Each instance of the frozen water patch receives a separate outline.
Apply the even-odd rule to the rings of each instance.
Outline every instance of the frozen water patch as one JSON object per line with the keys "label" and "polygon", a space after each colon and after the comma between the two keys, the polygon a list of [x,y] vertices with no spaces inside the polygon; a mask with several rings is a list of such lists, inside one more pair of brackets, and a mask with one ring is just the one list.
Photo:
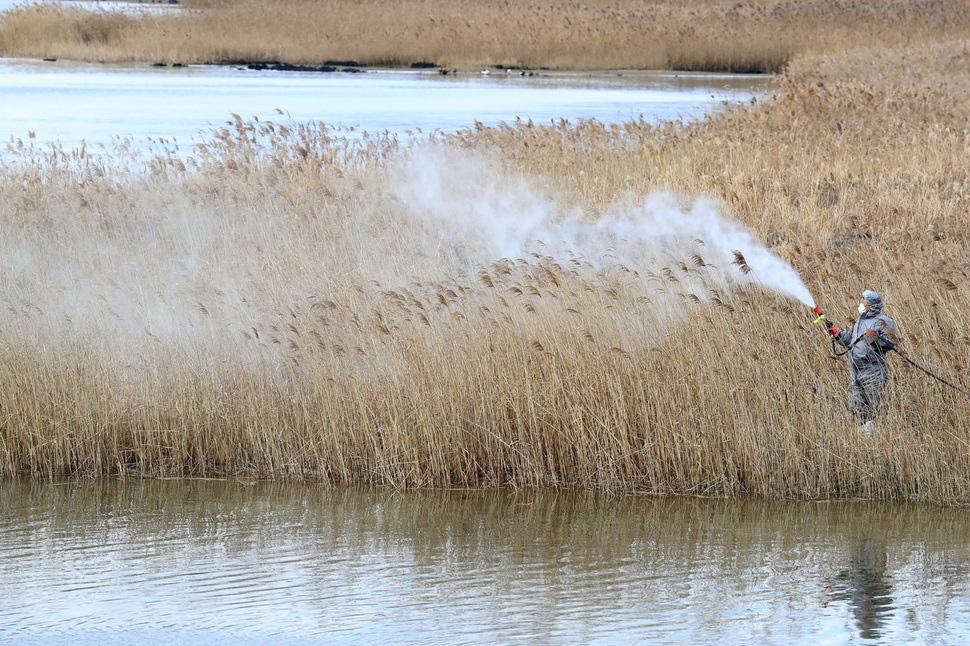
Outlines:
{"label": "frozen water patch", "polygon": [[354,128],[353,137],[363,131],[404,136],[409,132],[454,131],[481,123],[491,125],[531,119],[537,123],[565,120],[594,119],[603,123],[619,123],[640,117],[652,121],[696,118],[729,103],[744,102],[765,89],[766,78],[736,75],[695,75],[666,73],[608,74],[566,74],[521,78],[440,75],[435,72],[374,71],[358,74],[255,71],[224,66],[154,67],[147,65],[115,65],[11,59],[0,61],[0,141],[28,140],[32,132],[35,143],[59,142],[66,148],[112,142],[117,136],[144,143],[148,138],[174,140],[184,145],[207,138],[209,129],[223,126],[235,113],[248,120],[279,121],[281,111],[297,122],[321,121],[330,126]]}
{"label": "frozen water patch", "polygon": [[[95,11],[102,11],[132,13],[147,12],[165,12],[182,9],[179,5],[159,2],[130,2],[107,0],[52,0],[64,6],[70,6],[88,9]],[[0,13],[16,7],[37,4],[34,0],[0,0]]]}

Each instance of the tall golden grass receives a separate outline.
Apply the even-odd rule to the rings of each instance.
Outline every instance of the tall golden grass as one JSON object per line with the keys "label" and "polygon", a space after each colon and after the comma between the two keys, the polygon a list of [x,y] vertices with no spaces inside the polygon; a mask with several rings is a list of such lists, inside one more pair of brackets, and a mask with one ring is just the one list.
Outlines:
{"label": "tall golden grass", "polygon": [[967,37],[970,9],[964,0],[884,1],[875,3],[858,0],[691,0],[590,0],[583,2],[544,1],[527,3],[441,0],[337,1],[324,3],[309,0],[184,0],[178,10],[128,14],[48,4],[11,9],[0,17],[0,56],[37,57],[116,62],[218,63],[240,61],[281,61],[298,65],[350,60],[373,66],[406,66],[423,61],[463,69],[490,66],[567,69],[657,69],[778,71],[793,55],[843,52],[847,44],[880,46],[921,42],[929,38]]}
{"label": "tall golden grass", "polygon": [[[141,161],[130,148],[69,150],[15,142],[0,166],[0,303],[0,476],[236,476],[382,484],[398,487],[552,487],[726,496],[898,499],[953,504],[970,503],[970,426],[966,399],[892,358],[892,375],[874,441],[861,434],[847,409],[847,364],[831,357],[807,306],[745,281],[737,266],[708,267],[706,246],[616,261],[538,248],[520,258],[486,254],[463,208],[453,207],[443,220],[427,219],[401,189],[400,175],[430,145],[448,158],[482,160],[476,181],[493,207],[517,213],[517,197],[557,221],[580,209],[589,224],[658,190],[671,191],[687,203],[705,194],[797,268],[824,309],[845,325],[863,288],[882,291],[909,356],[959,383],[968,360],[968,206],[970,198],[970,50],[965,39],[794,59],[769,98],[695,123],[521,123],[405,142],[382,136],[351,138],[322,125],[231,121],[194,150],[161,152]],[[445,204],[461,205],[468,188],[461,179],[440,188]]]}

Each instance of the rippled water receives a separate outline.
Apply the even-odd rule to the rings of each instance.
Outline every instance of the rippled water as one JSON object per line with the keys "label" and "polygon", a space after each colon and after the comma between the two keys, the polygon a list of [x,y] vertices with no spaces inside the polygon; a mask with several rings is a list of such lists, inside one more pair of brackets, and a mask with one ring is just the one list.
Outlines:
{"label": "rippled water", "polygon": [[860,643],[958,643],[970,621],[968,586],[969,518],[967,512],[901,505],[734,502],[696,499],[608,498],[573,493],[481,492],[393,492],[212,481],[153,481],[60,484],[0,484],[0,643],[548,643],[771,644]]}

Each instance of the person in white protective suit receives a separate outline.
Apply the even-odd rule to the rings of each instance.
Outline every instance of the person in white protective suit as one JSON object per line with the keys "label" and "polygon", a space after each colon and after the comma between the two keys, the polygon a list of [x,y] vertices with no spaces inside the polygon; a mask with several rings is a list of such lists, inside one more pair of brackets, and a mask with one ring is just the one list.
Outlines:
{"label": "person in white protective suit", "polygon": [[848,357],[851,366],[850,389],[850,404],[852,411],[869,433],[878,409],[881,393],[888,375],[886,354],[894,348],[893,337],[896,330],[893,321],[882,313],[883,303],[879,293],[867,289],[863,293],[859,308],[860,315],[849,330],[840,330],[836,327],[829,327],[828,331],[841,346],[849,348]]}

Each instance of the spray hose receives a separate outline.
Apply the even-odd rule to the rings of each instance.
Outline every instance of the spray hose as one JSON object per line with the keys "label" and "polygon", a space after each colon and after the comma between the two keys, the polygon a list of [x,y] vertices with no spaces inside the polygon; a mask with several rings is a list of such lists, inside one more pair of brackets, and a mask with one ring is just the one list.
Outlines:
{"label": "spray hose", "polygon": [[917,369],[943,384],[964,394],[970,395],[970,392],[967,391],[953,384],[939,376],[933,373],[921,366],[901,352],[893,345],[890,349],[890,351],[894,351],[907,362]]}
{"label": "spray hose", "polygon": [[[949,387],[964,394],[970,395],[970,392],[946,380],[930,371],[917,363],[901,352],[890,339],[887,352],[896,352],[901,358],[914,367],[927,375]],[[837,357],[845,356],[853,349],[864,336],[864,333],[852,341],[843,352],[839,352],[836,347],[836,342],[834,336],[831,339],[833,355]],[[817,316],[813,323],[818,324],[824,321],[829,321],[817,306],[812,310]]]}

